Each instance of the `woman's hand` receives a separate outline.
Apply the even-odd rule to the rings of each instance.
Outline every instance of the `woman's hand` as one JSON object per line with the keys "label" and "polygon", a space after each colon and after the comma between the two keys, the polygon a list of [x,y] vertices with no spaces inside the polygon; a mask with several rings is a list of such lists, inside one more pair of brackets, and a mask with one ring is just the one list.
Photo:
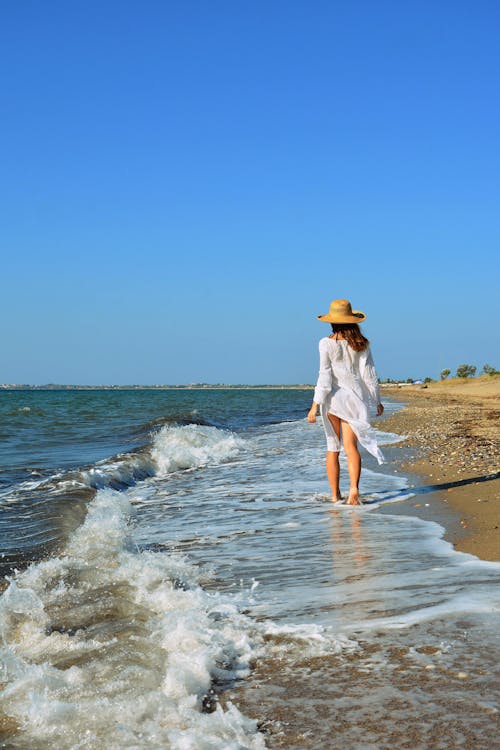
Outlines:
{"label": "woman's hand", "polygon": [[377,416],[381,416],[383,414],[384,410],[384,406],[379,402],[377,406],[377,410],[376,412]]}
{"label": "woman's hand", "polygon": [[317,412],[317,408],[314,404],[310,410],[307,418],[309,423],[315,423],[316,421]]}

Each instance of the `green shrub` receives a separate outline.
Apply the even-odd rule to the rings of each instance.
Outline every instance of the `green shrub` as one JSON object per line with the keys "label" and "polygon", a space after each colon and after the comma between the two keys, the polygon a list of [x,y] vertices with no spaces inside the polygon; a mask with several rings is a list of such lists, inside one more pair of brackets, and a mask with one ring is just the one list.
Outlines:
{"label": "green shrub", "polygon": [[485,364],[482,369],[482,373],[486,375],[493,375],[498,373],[498,372],[495,367],[492,366],[488,364]]}
{"label": "green shrub", "polygon": [[467,364],[463,364],[458,366],[456,372],[456,376],[460,378],[464,378],[473,377],[476,372],[477,367]]}

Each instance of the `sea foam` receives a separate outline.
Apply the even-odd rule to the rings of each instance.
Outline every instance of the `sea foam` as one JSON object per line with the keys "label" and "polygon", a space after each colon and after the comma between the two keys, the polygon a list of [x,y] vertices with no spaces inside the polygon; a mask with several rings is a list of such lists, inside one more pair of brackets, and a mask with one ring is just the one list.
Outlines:
{"label": "sea foam", "polygon": [[2,708],[21,728],[24,742],[54,744],[62,750],[73,748],[196,748],[201,750],[260,749],[265,745],[254,724],[230,704],[225,711],[212,700],[213,712],[204,712],[204,700],[212,687],[246,676],[254,648],[248,623],[231,598],[204,591],[198,583],[198,570],[180,557],[149,552],[137,553],[129,539],[130,506],[125,496],[111,490],[99,491],[90,507],[86,521],[72,536],[63,554],[33,565],[14,579],[0,601],[0,629],[3,641],[1,681],[6,683]]}
{"label": "sea foam", "polygon": [[216,465],[234,458],[245,448],[245,441],[233,433],[229,431],[210,426],[192,424],[183,426],[166,425],[152,435],[150,443],[142,449],[126,453],[121,453],[78,470],[57,473],[48,478],[37,480],[32,479],[19,483],[13,491],[10,487],[0,493],[0,502],[11,503],[22,501],[26,494],[35,492],[53,496],[64,495],[83,489],[99,490],[107,488],[123,490],[149,477],[162,476],[178,471],[199,468],[210,465]]}

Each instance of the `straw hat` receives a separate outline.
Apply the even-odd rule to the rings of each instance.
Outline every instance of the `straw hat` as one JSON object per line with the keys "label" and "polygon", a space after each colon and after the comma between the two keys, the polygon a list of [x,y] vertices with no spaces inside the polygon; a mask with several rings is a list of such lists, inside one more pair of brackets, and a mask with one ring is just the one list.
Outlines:
{"label": "straw hat", "polygon": [[347,300],[339,299],[331,302],[330,306],[329,313],[325,315],[321,315],[317,316],[319,321],[342,324],[351,323],[359,323],[365,320],[366,316],[363,312],[354,310],[352,310],[351,303]]}

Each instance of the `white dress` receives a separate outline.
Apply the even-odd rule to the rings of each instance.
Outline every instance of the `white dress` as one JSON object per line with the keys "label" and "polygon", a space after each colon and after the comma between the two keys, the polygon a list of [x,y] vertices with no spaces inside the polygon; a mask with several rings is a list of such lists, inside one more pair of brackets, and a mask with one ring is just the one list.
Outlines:
{"label": "white dress", "polygon": [[327,414],[331,413],[348,422],[358,438],[361,445],[381,463],[385,460],[377,444],[373,428],[369,424],[370,409],[375,408],[380,401],[380,395],[377,375],[369,346],[362,352],[353,351],[345,339],[336,339],[325,337],[319,341],[320,363],[319,374],[314,394],[314,401],[319,404],[327,442],[327,450],[336,452],[341,450],[341,442],[335,433]]}

